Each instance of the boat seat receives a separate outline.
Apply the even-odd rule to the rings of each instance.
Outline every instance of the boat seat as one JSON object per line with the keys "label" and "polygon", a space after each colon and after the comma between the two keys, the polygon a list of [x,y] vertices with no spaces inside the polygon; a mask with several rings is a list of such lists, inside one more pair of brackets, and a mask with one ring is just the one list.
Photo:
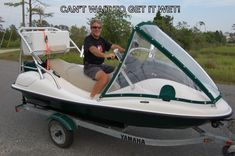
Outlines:
{"label": "boat seat", "polygon": [[[56,72],[56,74],[57,74],[63,78],[79,88],[89,92],[91,92],[92,89],[96,82],[96,81],[90,78],[84,74],[82,65],[75,64],[73,63],[69,63],[63,60],[59,59],[53,59],[51,60],[50,61],[50,68]],[[119,86],[115,85],[115,89],[114,87],[112,87],[112,91],[114,88],[115,90],[119,88]],[[111,78],[111,75],[110,76]]]}

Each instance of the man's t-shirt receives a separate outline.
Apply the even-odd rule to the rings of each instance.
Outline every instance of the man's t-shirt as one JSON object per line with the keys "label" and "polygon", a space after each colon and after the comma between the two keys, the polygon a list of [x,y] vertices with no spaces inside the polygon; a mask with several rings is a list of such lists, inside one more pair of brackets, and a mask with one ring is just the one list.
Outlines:
{"label": "man's t-shirt", "polygon": [[98,57],[92,54],[89,50],[90,47],[93,46],[94,46],[102,52],[105,53],[105,51],[109,51],[112,45],[112,44],[105,40],[104,38],[100,37],[98,38],[100,39],[96,39],[91,35],[90,35],[86,37],[84,41],[84,64],[102,64],[104,62],[104,58]]}

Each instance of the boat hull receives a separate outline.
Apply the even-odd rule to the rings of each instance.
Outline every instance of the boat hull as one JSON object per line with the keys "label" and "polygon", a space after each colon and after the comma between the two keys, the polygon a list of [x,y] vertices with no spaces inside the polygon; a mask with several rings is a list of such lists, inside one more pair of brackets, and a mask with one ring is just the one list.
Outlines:
{"label": "boat hull", "polygon": [[42,95],[37,94],[30,92],[20,90],[25,98],[27,103],[32,103],[30,104],[38,105],[66,114],[83,119],[110,125],[121,126],[127,126],[150,127],[156,128],[177,129],[182,129],[191,127],[195,126],[199,126],[208,122],[221,120],[225,118],[231,116],[229,115],[221,117],[210,118],[206,118],[183,116],[171,115],[145,112],[130,110],[116,108],[104,107],[106,106],[89,105],[84,103],[80,103],[63,100]]}

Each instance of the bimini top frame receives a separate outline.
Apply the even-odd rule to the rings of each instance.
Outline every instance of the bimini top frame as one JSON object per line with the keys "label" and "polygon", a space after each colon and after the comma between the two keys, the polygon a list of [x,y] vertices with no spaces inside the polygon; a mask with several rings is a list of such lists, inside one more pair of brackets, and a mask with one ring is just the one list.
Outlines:
{"label": "bimini top frame", "polygon": [[[125,60],[130,53],[131,42],[136,32],[138,34],[158,49],[169,59],[177,66],[196,84],[208,97],[211,101],[196,101],[185,99],[176,98],[172,100],[174,100],[192,103],[201,104],[214,104],[222,97],[218,89],[212,80],[196,61],[182,48],[173,40],[158,28],[157,26],[150,22],[144,22],[137,25],[133,30],[131,36],[129,40],[128,46],[120,63],[116,72],[110,82],[103,91],[100,97],[116,97],[120,96],[125,97],[140,97],[161,98],[156,95],[140,94],[132,94],[128,93],[116,94],[107,94],[109,89],[115,80],[115,79],[120,72],[122,73],[124,65]],[[184,61],[183,59],[186,59],[190,61]],[[154,34],[156,30],[158,33]],[[193,66],[189,67],[191,63]]]}

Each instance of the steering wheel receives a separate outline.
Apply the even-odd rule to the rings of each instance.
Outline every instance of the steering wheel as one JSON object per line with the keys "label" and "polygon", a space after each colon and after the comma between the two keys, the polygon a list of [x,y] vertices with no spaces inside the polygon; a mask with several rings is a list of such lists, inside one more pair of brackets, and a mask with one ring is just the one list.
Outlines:
{"label": "steering wheel", "polygon": [[130,49],[129,53],[132,53],[133,51],[140,50],[148,52],[150,52],[150,49],[142,47],[136,47],[138,48],[134,48]]}
{"label": "steering wheel", "polygon": [[115,55],[119,62],[121,62],[122,58],[122,55],[118,49],[114,49],[114,51],[113,51]]}

